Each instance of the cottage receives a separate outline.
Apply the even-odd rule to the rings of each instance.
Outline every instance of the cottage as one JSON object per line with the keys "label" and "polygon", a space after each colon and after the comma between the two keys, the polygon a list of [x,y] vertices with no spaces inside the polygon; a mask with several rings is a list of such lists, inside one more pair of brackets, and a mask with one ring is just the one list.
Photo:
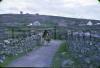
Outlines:
{"label": "cottage", "polygon": [[41,25],[39,21],[35,21],[33,24],[33,26],[40,26]]}
{"label": "cottage", "polygon": [[96,23],[95,25],[100,25],[100,23]]}
{"label": "cottage", "polygon": [[38,21],[34,21],[36,22],[30,23],[26,26],[41,26],[41,23]]}
{"label": "cottage", "polygon": [[93,24],[90,20],[86,25],[92,26]]}

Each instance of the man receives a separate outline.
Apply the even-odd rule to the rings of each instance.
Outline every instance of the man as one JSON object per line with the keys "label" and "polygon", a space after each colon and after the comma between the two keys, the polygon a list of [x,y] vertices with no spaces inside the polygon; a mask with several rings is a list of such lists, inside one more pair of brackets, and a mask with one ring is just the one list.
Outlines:
{"label": "man", "polygon": [[46,39],[45,43],[47,46],[47,43],[49,43],[51,39],[50,38],[49,32],[46,30],[45,30],[42,36],[44,39],[45,41]]}

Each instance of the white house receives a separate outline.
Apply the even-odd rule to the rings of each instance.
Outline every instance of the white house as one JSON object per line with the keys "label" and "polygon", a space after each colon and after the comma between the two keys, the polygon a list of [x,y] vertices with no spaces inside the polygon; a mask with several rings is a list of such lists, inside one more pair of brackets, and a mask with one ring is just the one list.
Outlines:
{"label": "white house", "polygon": [[33,26],[41,26],[40,22],[39,21],[35,21],[33,24]]}
{"label": "white house", "polygon": [[41,26],[41,23],[38,21],[34,21],[36,22],[30,23],[26,26]]}
{"label": "white house", "polygon": [[92,26],[93,24],[90,20],[86,25]]}
{"label": "white house", "polygon": [[95,25],[100,25],[100,23],[96,23]]}

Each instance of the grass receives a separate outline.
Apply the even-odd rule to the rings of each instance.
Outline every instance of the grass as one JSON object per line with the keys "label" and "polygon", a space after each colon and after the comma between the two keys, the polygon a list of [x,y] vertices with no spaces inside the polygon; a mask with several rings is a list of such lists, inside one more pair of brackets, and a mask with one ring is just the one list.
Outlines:
{"label": "grass", "polygon": [[[5,67],[13,61],[21,57],[26,55],[25,51],[24,53],[19,54],[16,56],[10,56],[12,55],[7,56],[4,62],[0,64],[0,67]],[[38,48],[42,47],[41,46],[37,46],[33,49],[36,50]],[[32,50],[29,50],[30,53]]]}
{"label": "grass", "polygon": [[[52,68],[61,68],[61,64],[62,60],[61,55],[64,59],[72,59],[70,60],[74,61],[74,65],[73,63],[74,68],[81,68],[80,65],[79,60],[74,58],[72,54],[71,56],[71,53],[69,51],[68,46],[66,42],[63,42],[56,53],[53,59],[52,66]],[[63,56],[62,55],[62,53],[64,53]]]}
{"label": "grass", "polygon": [[5,67],[14,60],[26,54],[20,54],[16,56],[11,56],[11,55],[6,57],[5,61],[4,62],[0,64],[0,67]]}
{"label": "grass", "polygon": [[66,43],[62,43],[55,55],[53,59],[52,67],[55,68],[60,68],[61,66],[61,60],[59,56],[60,53],[65,52],[67,47],[66,48]]}

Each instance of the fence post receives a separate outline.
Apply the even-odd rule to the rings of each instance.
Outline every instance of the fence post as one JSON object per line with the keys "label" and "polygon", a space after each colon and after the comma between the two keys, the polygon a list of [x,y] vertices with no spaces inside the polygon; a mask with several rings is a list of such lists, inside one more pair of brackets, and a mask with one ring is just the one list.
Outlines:
{"label": "fence post", "polygon": [[56,39],[56,26],[54,26],[54,39]]}
{"label": "fence post", "polygon": [[13,27],[11,29],[12,33],[12,37],[14,40],[14,28]]}

